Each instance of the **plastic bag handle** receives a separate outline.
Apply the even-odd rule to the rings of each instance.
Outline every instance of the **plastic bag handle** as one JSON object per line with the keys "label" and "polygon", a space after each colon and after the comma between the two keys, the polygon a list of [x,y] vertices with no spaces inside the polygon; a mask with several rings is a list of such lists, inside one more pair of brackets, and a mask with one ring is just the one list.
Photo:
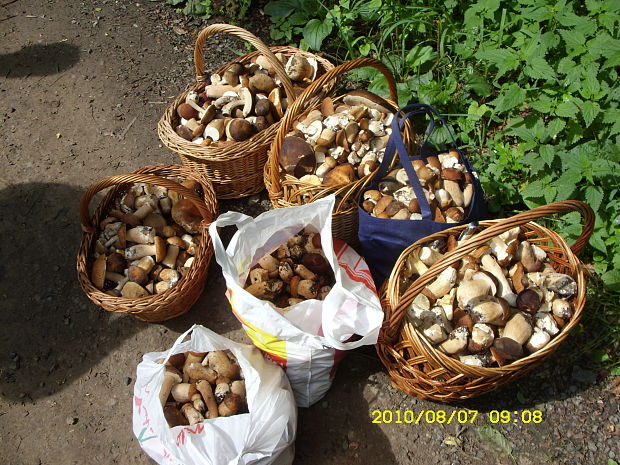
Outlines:
{"label": "plastic bag handle", "polygon": [[167,354],[163,361],[162,366],[166,365],[170,358],[174,353],[175,349],[181,344],[187,335],[193,331],[198,325],[194,324],[187,330],[178,337],[172,347],[169,349]]}

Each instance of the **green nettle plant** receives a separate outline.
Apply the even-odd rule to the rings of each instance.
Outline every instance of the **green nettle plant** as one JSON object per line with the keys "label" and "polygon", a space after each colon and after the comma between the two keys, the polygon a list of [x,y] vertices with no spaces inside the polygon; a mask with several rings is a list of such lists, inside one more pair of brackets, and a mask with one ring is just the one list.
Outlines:
{"label": "green nettle plant", "polygon": [[224,14],[234,19],[239,20],[245,16],[252,0],[166,0],[166,3],[175,7],[184,14],[188,16],[195,16],[204,19],[208,19],[215,14]]}
{"label": "green nettle plant", "polygon": [[[617,79],[620,62],[620,1],[586,1],[582,4],[565,1],[533,0],[483,0],[465,5],[458,1],[342,0],[328,4],[318,0],[274,0],[265,5],[265,13],[272,18],[271,34],[273,39],[300,40],[300,47],[315,50],[324,49],[343,61],[369,55],[378,57],[390,67],[396,77],[401,104],[417,101],[431,104],[447,115],[455,125],[462,144],[470,149],[489,199],[490,208],[495,214],[504,215],[515,209],[542,205],[553,201],[575,199],[587,201],[596,212],[596,224],[589,251],[595,270],[610,288],[620,290],[620,86]],[[576,238],[581,228],[574,214],[560,219],[552,226],[570,241]],[[369,89],[387,96],[387,86],[383,77],[373,70],[361,70],[353,76],[370,81]],[[446,142],[445,135],[440,132],[438,143]]]}

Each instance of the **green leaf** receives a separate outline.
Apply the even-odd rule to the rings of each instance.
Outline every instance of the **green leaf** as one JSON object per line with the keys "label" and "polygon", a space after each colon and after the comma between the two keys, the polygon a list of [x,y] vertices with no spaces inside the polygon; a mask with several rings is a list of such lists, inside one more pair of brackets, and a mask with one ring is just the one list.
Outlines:
{"label": "green leaf", "polygon": [[565,42],[567,47],[568,51],[573,51],[573,50],[582,48],[584,45],[586,40],[584,35],[576,31],[570,30],[564,30],[562,29],[557,31],[561,35]]}
{"label": "green leaf", "polygon": [[331,33],[333,25],[330,20],[327,19],[323,21],[316,19],[312,19],[303,29],[303,35],[310,48],[314,50],[320,50],[323,40]]}
{"label": "green leaf", "polygon": [[555,115],[563,117],[572,118],[576,116],[579,109],[576,104],[569,100],[563,102],[558,105],[555,111]]}
{"label": "green leaf", "polygon": [[[620,366],[615,366],[617,367],[613,367],[610,371],[611,376],[620,376]],[[611,285],[607,285],[612,289],[617,290],[620,286],[616,285],[615,286]],[[611,459],[608,460],[608,465],[610,465],[609,461],[613,462],[613,464],[611,465],[618,465],[617,462],[616,462]]]}
{"label": "green leaf", "polygon": [[585,195],[584,195],[586,203],[590,205],[594,211],[598,211],[604,196],[603,190],[598,186],[588,186],[585,191]]}
{"label": "green leaf", "polygon": [[520,404],[526,404],[527,402],[526,398],[525,397],[521,391],[519,391],[516,396],[517,399]]}
{"label": "green leaf", "polygon": [[529,76],[535,79],[541,79],[550,80],[555,78],[555,73],[552,67],[548,64],[544,58],[540,57],[534,57],[527,61],[524,69],[524,73]]}
{"label": "green leaf", "polygon": [[539,148],[539,154],[543,161],[549,166],[551,166],[555,158],[555,151],[553,146],[549,145],[541,145]]}
{"label": "green leaf", "polygon": [[418,45],[412,48],[407,55],[405,60],[407,64],[410,68],[416,68],[428,62],[435,60],[437,57],[437,53],[429,46],[425,46],[421,47]]}
{"label": "green leaf", "polygon": [[587,100],[580,103],[579,105],[581,112],[581,114],[584,120],[586,127],[589,127],[600,112],[600,106],[598,103],[588,100]]}
{"label": "green leaf", "polygon": [[596,231],[590,238],[589,243],[592,247],[601,252],[604,254],[607,254],[607,248],[603,239],[602,240],[602,235],[601,231]]}
{"label": "green leaf", "polygon": [[289,15],[295,11],[299,6],[297,1],[293,0],[278,0],[276,1],[272,1],[267,4],[264,9],[264,13],[272,17],[276,18],[285,17]]}
{"label": "green leaf", "polygon": [[545,114],[550,112],[552,108],[552,105],[554,101],[545,95],[540,95],[539,99],[534,101],[528,102],[531,107],[537,111]]}
{"label": "green leaf", "polygon": [[523,103],[526,97],[526,91],[517,84],[514,83],[503,89],[499,96],[492,103],[494,104],[496,113],[501,113],[507,110],[509,110]]}
{"label": "green leaf", "polygon": [[566,126],[566,122],[560,118],[556,118],[551,121],[547,126],[547,130],[546,131],[547,135],[549,138],[553,138],[557,136],[564,128]]}
{"label": "green leaf", "polygon": [[543,192],[544,197],[546,202],[549,203],[553,202],[556,198],[557,190],[554,186],[550,185],[548,185],[544,187]]}
{"label": "green leaf", "polygon": [[497,73],[496,78],[503,76],[506,72],[517,68],[519,64],[519,60],[516,54],[511,49],[492,49],[480,51],[475,55],[478,59],[487,61],[491,64],[496,66],[498,70]]}
{"label": "green leaf", "polygon": [[606,285],[613,290],[620,290],[620,270],[616,269],[608,271],[601,276],[601,278]]}
{"label": "green leaf", "polygon": [[608,353],[601,349],[597,349],[599,350],[594,351],[592,355],[592,360],[596,362],[597,363],[602,363],[608,361],[610,358]]}
{"label": "green leaf", "polygon": [[476,428],[479,435],[483,442],[490,446],[493,451],[503,457],[511,455],[512,451],[512,445],[503,435],[500,431],[489,425],[483,425]]}
{"label": "green leaf", "polygon": [[487,82],[485,78],[479,75],[475,74],[469,74],[464,80],[464,87],[467,89],[472,91],[481,97],[487,97],[491,95],[492,89],[491,85]]}

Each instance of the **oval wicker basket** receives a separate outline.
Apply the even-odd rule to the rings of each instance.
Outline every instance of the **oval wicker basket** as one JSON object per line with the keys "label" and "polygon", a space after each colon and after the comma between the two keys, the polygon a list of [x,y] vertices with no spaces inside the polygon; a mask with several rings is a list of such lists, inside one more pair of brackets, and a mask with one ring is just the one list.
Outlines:
{"label": "oval wicker basket", "polygon": [[[594,215],[590,206],[578,201],[555,202],[505,219],[480,222],[481,231],[452,251],[446,254],[404,292],[400,296],[399,279],[407,257],[412,251],[435,239],[457,234],[468,226],[460,226],[439,232],[418,241],[406,249],[399,258],[389,278],[382,289],[382,301],[386,315],[376,348],[380,358],[387,369],[394,386],[404,392],[421,398],[445,402],[454,402],[485,394],[525,374],[545,360],[568,335],[580,320],[586,297],[586,281],[582,265],[576,255],[587,243],[593,231]],[[573,301],[574,315],[556,336],[542,349],[502,367],[479,367],[468,365],[446,355],[433,347],[419,331],[405,320],[407,309],[415,297],[445,268],[457,262],[492,238],[519,225],[526,236],[527,241],[545,250],[553,267],[559,272],[571,275],[577,283],[578,293]],[[577,210],[584,218],[584,227],[581,235],[571,248],[558,234],[533,222],[545,216]]]}
{"label": "oval wicker basket", "polygon": [[[162,165],[149,166],[136,170],[134,173],[112,176],[92,185],[83,195],[80,202],[80,217],[83,233],[77,258],[77,269],[78,279],[86,295],[92,302],[106,310],[128,314],[142,321],[155,322],[168,320],[186,313],[200,296],[204,287],[210,263],[214,253],[212,242],[208,233],[208,227],[218,214],[217,203],[211,182],[201,174],[179,165]],[[200,212],[204,220],[201,224],[201,240],[197,247],[193,265],[174,287],[160,293],[140,298],[126,298],[112,296],[96,288],[91,281],[90,272],[94,258],[93,254],[98,236],[100,221],[104,219],[116,201],[132,183],[143,183],[162,186],[177,192],[193,202]],[[166,177],[192,179],[198,182],[202,189],[202,199],[193,192]],[[91,217],[88,207],[95,194],[108,187],[113,187],[106,194]]]}
{"label": "oval wicker basket", "polygon": [[[386,101],[395,112],[398,110],[396,84],[391,73],[384,64],[377,60],[370,58],[362,58],[340,65],[326,73],[310,85],[289,108],[283,119],[269,151],[269,159],[265,167],[264,180],[274,208],[281,208],[302,205],[335,193],[337,200],[332,217],[332,227],[333,235],[354,246],[358,243],[357,235],[358,231],[358,221],[357,196],[371,178],[374,172],[362,178],[348,184],[329,187],[302,182],[296,177],[286,173],[279,164],[279,155],[284,139],[293,126],[296,120],[312,110],[320,107],[320,102],[313,106],[312,101],[321,93],[323,86],[342,75],[352,70],[364,67],[372,67],[378,70],[386,77],[390,94],[390,99]],[[410,141],[410,127],[405,128],[405,142]],[[334,103],[340,101],[344,96],[334,97]]]}
{"label": "oval wicker basket", "polygon": [[297,54],[316,59],[319,66],[318,75],[334,68],[330,62],[319,56],[289,46],[268,47],[258,38],[242,28],[225,24],[213,24],[201,31],[195,43],[194,60],[198,82],[185,91],[168,107],[158,123],[158,134],[162,142],[173,151],[178,153],[184,165],[203,173],[212,181],[217,197],[221,199],[240,198],[256,194],[264,189],[263,176],[263,169],[267,159],[267,151],[281,123],[277,122],[247,140],[221,146],[199,146],[180,137],[175,131],[180,120],[175,109],[184,102],[190,91],[201,92],[205,86],[207,78],[205,70],[203,53],[205,40],[215,34],[223,32],[234,35],[252,44],[258,50],[242,56],[216,70],[215,73],[222,74],[233,63],[250,63],[252,59],[262,54],[272,63],[277,75],[281,80],[290,106],[295,98],[294,89],[275,53],[281,53],[285,58]]}

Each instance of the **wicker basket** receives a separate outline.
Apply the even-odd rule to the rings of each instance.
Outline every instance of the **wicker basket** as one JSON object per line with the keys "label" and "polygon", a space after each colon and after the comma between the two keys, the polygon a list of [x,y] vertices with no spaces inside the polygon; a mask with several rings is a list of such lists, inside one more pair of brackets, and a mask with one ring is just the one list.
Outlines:
{"label": "wicker basket", "polygon": [[[214,253],[211,239],[208,233],[208,226],[218,216],[217,204],[211,182],[201,174],[179,165],[153,165],[136,170],[133,174],[126,174],[109,177],[91,186],[84,194],[80,203],[80,216],[83,233],[77,259],[77,270],[79,282],[89,299],[106,310],[116,312],[129,314],[140,320],[152,322],[166,321],[186,313],[200,296],[204,287],[210,263]],[[144,183],[162,186],[176,191],[193,202],[205,220],[201,223],[201,239],[196,250],[194,262],[187,273],[178,282],[175,286],[161,293],[135,299],[112,296],[96,288],[90,280],[90,271],[94,260],[93,253],[98,235],[100,221],[105,218],[117,199],[121,196],[132,183]],[[164,177],[176,177],[195,180],[202,186],[203,199],[188,189]],[[88,208],[93,197],[100,191],[112,186],[97,207],[91,219]]]}
{"label": "wicker basket", "polygon": [[[296,120],[312,110],[320,107],[320,105],[312,105],[312,101],[327,83],[352,70],[364,67],[374,67],[386,77],[391,99],[386,101],[394,112],[398,110],[396,85],[393,77],[389,70],[380,61],[370,58],[362,58],[338,66],[322,76],[309,86],[288,109],[269,151],[269,160],[265,167],[264,179],[272,203],[275,208],[282,208],[300,205],[325,197],[331,194],[335,194],[337,199],[332,218],[332,227],[333,235],[340,238],[351,245],[357,245],[358,217],[357,196],[370,180],[374,172],[369,175],[348,184],[328,187],[315,185],[301,181],[296,177],[286,173],[279,164],[278,156],[287,133],[291,130]],[[405,140],[410,141],[410,127],[405,128]],[[340,101],[343,96],[334,98],[334,103]]]}
{"label": "wicker basket", "polygon": [[[459,226],[434,234],[418,241],[406,249],[400,257],[382,291],[382,299],[386,315],[376,348],[381,359],[388,371],[394,386],[404,392],[421,398],[447,402],[459,401],[487,393],[523,375],[538,365],[552,353],[578,323],[585,303],[586,293],[586,282],[581,263],[575,255],[586,245],[593,230],[594,214],[589,206],[579,201],[566,201],[554,203],[522,213],[506,219],[485,221],[480,223],[482,230],[453,251],[446,254],[400,296],[399,279],[407,257],[413,250],[432,240],[457,234],[467,226]],[[467,365],[436,350],[418,330],[409,323],[404,323],[406,311],[416,295],[444,269],[457,262],[492,238],[516,226],[521,226],[528,242],[535,244],[545,251],[556,271],[571,275],[577,283],[578,293],[573,301],[574,315],[558,334],[543,348],[526,357],[500,367],[478,367]],[[571,248],[558,234],[533,222],[543,216],[577,210],[583,217],[585,224],[581,235]]]}
{"label": "wicker basket", "polygon": [[184,102],[188,93],[192,91],[201,92],[206,84],[203,50],[205,40],[214,34],[224,32],[237,36],[253,45],[258,51],[240,57],[215,71],[221,75],[233,62],[245,64],[262,53],[273,65],[277,75],[282,82],[289,104],[295,99],[294,89],[281,64],[274,54],[279,53],[286,57],[298,54],[316,59],[319,66],[319,74],[334,68],[330,62],[316,55],[291,47],[285,46],[268,48],[261,40],[242,28],[224,24],[216,24],[206,27],[199,35],[195,43],[194,59],[198,82],[180,95],[166,110],[158,124],[158,133],[161,140],[167,147],[178,153],[184,165],[203,173],[212,181],[217,197],[221,199],[240,198],[256,194],[264,189],[263,176],[263,169],[267,159],[267,150],[279,127],[279,121],[247,140],[223,146],[199,146],[178,136],[175,129],[180,122],[176,110],[179,105]]}

